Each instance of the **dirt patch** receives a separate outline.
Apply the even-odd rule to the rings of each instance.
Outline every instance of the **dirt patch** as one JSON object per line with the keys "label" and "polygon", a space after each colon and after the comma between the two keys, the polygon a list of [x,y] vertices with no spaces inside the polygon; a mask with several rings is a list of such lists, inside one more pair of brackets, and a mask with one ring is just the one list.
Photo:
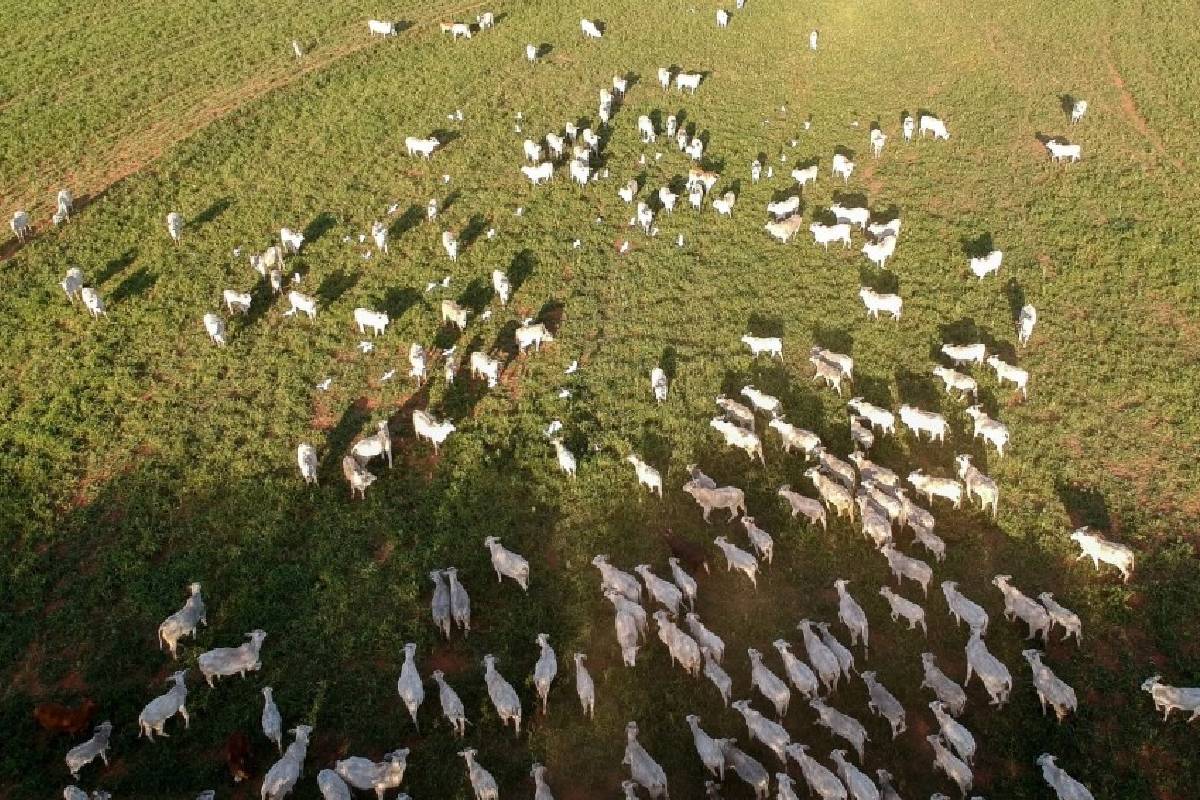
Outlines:
{"label": "dirt patch", "polygon": [[378,547],[373,555],[373,559],[376,564],[381,564],[385,563],[389,560],[395,549],[395,543],[389,540],[384,542]]}
{"label": "dirt patch", "polygon": [[1119,92],[1121,109],[1135,129],[1150,142],[1158,154],[1169,161],[1181,171],[1185,169],[1183,161],[1173,157],[1169,154],[1162,140],[1139,112],[1134,98],[1128,90],[1124,81],[1112,58],[1111,51],[1106,57],[1106,64],[1112,84]]}
{"label": "dirt patch", "polygon": [[455,650],[450,644],[443,644],[432,649],[426,663],[429,671],[440,670],[449,676],[463,673],[476,668],[465,653]]}
{"label": "dirt patch", "polygon": [[864,166],[861,172],[861,179],[871,195],[875,195],[881,192],[883,187],[881,181],[876,176],[876,164],[872,161]]}

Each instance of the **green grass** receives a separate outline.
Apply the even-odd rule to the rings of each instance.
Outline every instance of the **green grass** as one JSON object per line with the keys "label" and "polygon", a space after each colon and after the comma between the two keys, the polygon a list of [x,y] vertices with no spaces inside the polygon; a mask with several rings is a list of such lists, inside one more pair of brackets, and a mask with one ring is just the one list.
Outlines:
{"label": "green grass", "polygon": [[[1190,797],[1200,770],[1186,725],[1159,722],[1139,682],[1157,671],[1177,686],[1200,683],[1195,525],[1200,517],[1196,448],[1197,291],[1194,272],[1196,65],[1187,40],[1197,13],[1156,2],[1118,13],[1086,0],[1036,10],[1017,3],[791,4],[754,0],[718,35],[709,4],[610,2],[602,9],[578,3],[504,5],[497,29],[453,46],[427,24],[336,60],[210,125],[100,196],[67,227],[44,233],[0,267],[0,613],[0,794],[45,797],[70,782],[61,758],[71,743],[39,733],[28,715],[36,702],[94,696],[115,725],[112,768],[88,767],[83,782],[128,798],[257,796],[258,782],[234,789],[218,750],[232,729],[254,733],[262,774],[272,757],[257,734],[261,685],[273,685],[286,722],[316,726],[299,798],[317,797],[313,775],[339,757],[413,747],[405,788],[414,798],[470,796],[458,750],[430,693],[418,737],[394,690],[403,642],[416,641],[423,674],[440,665],[468,705],[468,740],[510,796],[530,793],[529,762],[543,760],[559,798],[617,796],[625,721],[636,718],[676,797],[697,797],[704,779],[682,716],[698,712],[710,733],[747,738],[739,716],[720,707],[714,688],[673,671],[657,641],[643,649],[637,669],[623,669],[591,556],[604,551],[625,569],[644,562],[666,575],[667,535],[704,549],[714,571],[701,575],[700,615],[726,640],[736,696],[749,696],[745,648],[798,637],[796,620],[836,618],[835,577],[847,577],[872,620],[871,666],[909,709],[909,732],[892,742],[857,681],[833,701],[869,726],[868,766],[896,772],[906,798],[954,789],[932,771],[918,654],[928,646],[951,676],[962,677],[964,640],[933,593],[928,644],[889,622],[877,590],[890,576],[864,539],[840,522],[821,535],[788,520],[775,488],[802,485],[804,464],[768,438],[765,469],[722,447],[707,426],[714,396],[751,383],[784,399],[787,417],[848,452],[843,401],[811,381],[805,352],[813,341],[855,355],[858,393],[879,404],[942,408],[955,425],[945,447],[888,437],[872,456],[892,468],[949,471],[954,453],[967,452],[1002,485],[1000,518],[934,507],[950,552],[935,579],[954,578],[993,615],[988,642],[1017,678],[1011,704],[995,712],[976,683],[964,721],[979,739],[976,792],[989,797],[1045,798],[1034,758],[1050,751],[1099,798]],[[229,96],[269,70],[286,71],[290,38],[349,48],[367,15],[434,21],[438,9],[222,3],[223,17],[168,3],[56,11],[65,34],[51,37],[42,7],[6,30],[2,147],[27,154],[0,164],[0,194],[12,208],[43,203],[67,171],[101,177],[124,142],[158,141],[154,122]],[[859,170],[846,189],[901,211],[905,231],[890,273],[875,272],[858,253],[815,249],[807,235],[783,248],[762,232],[762,210],[797,159],[828,159],[837,145],[858,151]],[[481,309],[496,267],[522,277],[509,308],[470,325],[458,345],[510,352],[514,318],[561,314],[556,344],[507,364],[501,389],[436,380],[414,398],[411,381],[377,382],[416,342],[451,345],[425,283],[452,274],[450,295]],[[154,644],[154,631],[193,579],[204,582],[210,625],[181,649],[184,664],[258,626],[267,631],[262,672],[208,689],[191,673],[192,727],[154,745],[135,739],[136,715],[176,666]],[[688,169],[673,145],[639,146],[634,121],[651,110],[680,113],[710,135],[708,157],[740,191],[732,221],[681,209],[621,258],[613,248],[630,213],[615,188],[642,171],[651,190]],[[625,70],[638,74],[604,151],[611,178],[581,191],[561,174],[535,190],[520,175],[516,111],[534,136],[594,113],[599,88]],[[1005,622],[991,577],[1003,571],[1028,593],[1049,590],[1084,618],[1084,646],[1051,644],[1046,662],[1078,691],[1081,711],[1061,726],[1041,716],[1020,652],[1022,627]],[[322,306],[315,323],[287,318],[259,285],[251,318],[229,322],[229,347],[213,348],[199,323],[226,288],[251,289],[255,276],[232,248],[262,249],[282,224],[318,232],[294,262]],[[928,373],[938,344],[980,338],[1033,373],[1026,404],[981,372],[984,404],[1012,428],[1011,454],[1000,460],[971,441],[962,405],[943,396]],[[679,487],[688,462],[746,490],[750,510],[778,542],[757,592],[723,570],[712,536],[745,542],[739,527],[705,524]],[[353,504],[337,467],[350,441],[392,415],[398,461]],[[476,607],[473,634],[442,644],[428,620],[429,568],[457,565]],[[1102,528],[1139,551],[1130,585],[1076,561],[1067,533],[1082,523]],[[479,660],[490,651],[523,696],[530,734],[502,732],[485,694]],[[496,584],[481,539],[493,533],[533,563],[531,591]],[[79,265],[109,304],[109,319],[94,321],[65,303],[56,282]],[[537,632],[549,632],[561,665],[547,719],[533,712]],[[425,404],[460,427],[439,457],[413,440],[407,414]],[[358,305],[389,309],[394,322],[371,356],[357,354],[350,312]],[[941,113],[954,138],[905,145],[898,135],[901,110]],[[861,281],[904,295],[901,323],[867,321],[856,294]],[[1007,253],[999,279],[970,278],[963,244],[987,234]],[[586,650],[599,693],[595,724],[580,720],[568,661]],[[695,98],[661,94],[654,70],[668,63],[712,72]],[[398,202],[391,255],[364,261],[356,237]],[[578,481],[563,478],[540,431],[556,417],[581,460]],[[638,492],[623,456],[634,450],[666,471],[665,502]],[[797,698],[786,726],[822,758],[836,745]],[[404,157],[403,138],[444,128],[461,134],[428,163]],[[785,336],[784,363],[751,359],[736,339],[748,330]],[[1049,165],[1037,132],[1081,141],[1085,160],[1067,169]],[[438,234],[474,224],[498,229],[447,263]],[[319,447],[322,487],[304,488],[293,462],[297,442]],[[1017,354],[1013,318],[1024,301],[1041,316],[1032,344]],[[676,364],[669,401],[653,404],[647,374],[664,360]],[[1070,132],[1058,98],[1066,92],[1091,101],[1088,119]],[[825,174],[804,196],[806,218],[841,190]],[[430,198],[452,199],[437,224],[400,222]],[[869,164],[866,127],[877,118],[891,137],[882,159]],[[163,219],[173,209],[189,220],[181,247],[170,246]],[[751,185],[748,164],[761,152],[776,166],[776,179]],[[602,42],[581,41],[580,15],[608,23]],[[534,67],[519,57],[529,40],[554,46]],[[822,28],[822,50],[806,50],[812,26]],[[734,778],[725,796],[748,796]]]}

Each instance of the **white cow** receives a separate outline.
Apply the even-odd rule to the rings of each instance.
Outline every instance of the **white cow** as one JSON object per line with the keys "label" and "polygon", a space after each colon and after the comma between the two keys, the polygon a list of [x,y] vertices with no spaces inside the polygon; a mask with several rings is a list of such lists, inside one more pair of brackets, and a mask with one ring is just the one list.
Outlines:
{"label": "white cow", "polygon": [[585,37],[591,39],[600,39],[604,35],[597,23],[585,18],[580,21],[581,31]]}
{"label": "white cow", "polygon": [[1053,161],[1059,161],[1068,160],[1073,162],[1081,160],[1081,146],[1078,144],[1067,144],[1054,139],[1046,141],[1045,145],[1050,154]]}
{"label": "white cow", "polygon": [[681,72],[675,76],[675,86],[681,91],[690,89],[690,93],[694,94],[701,82],[703,75],[699,73],[685,73]]}
{"label": "white cow", "polygon": [[203,315],[203,324],[207,333],[212,341],[219,346],[223,346],[226,344],[225,337],[225,325],[224,320],[217,315],[210,312]]}
{"label": "white cow", "polygon": [[387,313],[374,311],[360,307],[354,310],[353,315],[354,321],[360,334],[365,333],[365,328],[370,327],[375,335],[383,334],[390,321]]}
{"label": "white cow", "polygon": [[835,175],[839,175],[843,177],[844,183],[847,183],[855,167],[855,163],[846,156],[839,153],[833,156],[831,168],[831,173]]}
{"label": "white cow", "polygon": [[437,138],[422,139],[417,137],[405,137],[405,144],[408,155],[413,155],[418,154],[428,160],[435,150],[439,147],[440,143]]}
{"label": "white cow", "polygon": [[860,287],[859,294],[871,318],[878,318],[880,312],[889,313],[894,320],[900,320],[903,302],[899,295],[878,293],[869,287]]}
{"label": "white cow", "polygon": [[851,225],[844,223],[832,225],[826,225],[814,222],[810,226],[810,231],[814,238],[814,242],[823,246],[827,250],[830,243],[838,241],[842,242],[844,249],[849,247],[851,243]]}
{"label": "white cow", "polygon": [[928,132],[932,133],[936,140],[948,140],[950,135],[943,121],[935,116],[924,114],[919,118],[919,132],[922,137]]}
{"label": "white cow", "polygon": [[978,278],[982,279],[989,275],[998,271],[1002,263],[1003,257],[1003,251],[997,250],[993,250],[986,255],[981,257],[971,257],[969,261],[969,267],[971,272]]}
{"label": "white cow", "polygon": [[368,20],[367,24],[370,35],[376,35],[388,37],[396,35],[396,27],[394,22],[374,20]]}
{"label": "white cow", "polygon": [[14,213],[10,223],[10,227],[19,242],[25,242],[29,236],[31,231],[30,218],[29,214],[23,210],[19,210]]}
{"label": "white cow", "polygon": [[819,169],[817,163],[802,169],[792,169],[791,176],[802,189],[809,182],[815,183],[819,175]]}
{"label": "white cow", "polygon": [[553,174],[554,164],[547,161],[535,166],[522,166],[521,171],[535,186],[549,181]]}

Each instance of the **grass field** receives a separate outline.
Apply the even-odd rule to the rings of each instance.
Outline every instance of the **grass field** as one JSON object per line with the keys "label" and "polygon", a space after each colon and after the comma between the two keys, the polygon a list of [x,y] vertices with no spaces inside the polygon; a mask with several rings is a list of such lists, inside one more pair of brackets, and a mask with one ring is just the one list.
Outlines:
{"label": "grass field", "polygon": [[[486,6],[416,4],[112,3],[40,4],[0,32],[0,213],[34,211],[38,236],[0,265],[0,727],[0,796],[49,797],[71,782],[61,757],[75,741],[38,731],[29,713],[37,702],[95,697],[115,727],[110,767],[88,766],[80,785],[127,798],[253,797],[274,754],[258,732],[262,685],[273,685],[286,723],[316,727],[297,798],[318,797],[313,776],[337,758],[412,747],[405,789],[413,798],[472,796],[430,683],[418,736],[394,689],[404,642],[416,641],[422,675],[440,667],[467,703],[469,743],[509,797],[530,795],[529,762],[542,760],[558,798],[618,797],[625,722],[636,719],[676,798],[702,796],[703,776],[683,716],[695,712],[713,735],[734,736],[773,772],[778,766],[707,682],[684,677],[655,640],[623,669],[592,555],[666,574],[670,546],[705,553],[698,611],[725,640],[735,697],[751,697],[745,648],[799,640],[798,619],[836,619],[835,577],[845,577],[872,620],[870,667],[909,709],[909,731],[892,741],[857,680],[832,701],[868,725],[867,767],[892,770],[906,798],[956,790],[933,770],[918,653],[930,648],[951,676],[963,677],[965,636],[931,592],[928,644],[889,621],[878,587],[890,581],[884,560],[844,521],[822,534],[789,520],[775,490],[787,482],[811,495],[800,456],[785,456],[769,434],[765,468],[722,446],[708,426],[714,396],[751,383],[783,399],[787,418],[849,453],[844,402],[812,381],[806,353],[813,342],[855,356],[855,393],[893,409],[903,401],[948,414],[955,428],[945,446],[884,437],[871,457],[905,475],[915,465],[946,475],[962,451],[1001,483],[1000,517],[934,505],[949,555],[934,580],[955,579],[992,614],[988,643],[1017,679],[1010,705],[992,710],[977,682],[963,721],[977,737],[976,793],[991,798],[1050,798],[1033,759],[1047,751],[1100,798],[1192,798],[1200,774],[1193,725],[1158,719],[1140,681],[1157,672],[1171,685],[1200,685],[1198,565],[1200,300],[1194,273],[1200,60],[1192,42],[1200,11],[1162,0],[1117,9],[1097,0],[1050,5],[882,0],[867,4],[754,0],[717,32],[711,3],[496,4],[497,28],[453,45],[432,23]],[[259,626],[268,632],[261,672],[208,687],[191,671],[191,728],[153,745],[136,738],[136,716],[177,666],[155,646],[155,629],[196,579],[204,583],[209,625],[180,649],[183,665]],[[889,273],[875,270],[856,252],[815,248],[807,233],[783,247],[762,232],[764,204],[788,187],[794,162],[820,157],[823,176],[803,197],[806,219],[845,192],[901,213],[905,228]],[[629,233],[617,186],[638,175],[645,194],[688,170],[673,144],[639,145],[636,117],[675,112],[708,136],[707,161],[739,195],[732,220],[679,208],[654,239]],[[1048,590],[1084,619],[1084,646],[1050,644],[1046,662],[1077,691],[1081,709],[1061,726],[1041,715],[1023,658],[1022,626],[1002,620],[997,572],[1031,594]],[[620,71],[637,75],[603,150],[610,178],[580,190],[561,168],[550,185],[534,188],[518,173],[521,140],[594,115],[598,90]],[[1027,403],[978,369],[984,406],[1014,432],[1003,460],[971,441],[969,419],[929,373],[940,342],[980,340],[1033,374]],[[706,524],[680,486],[689,462],[746,491],[750,510],[778,543],[756,591],[724,569],[714,535],[745,544],[741,526]],[[282,225],[305,230],[309,241],[293,263],[322,307],[314,323],[289,318],[234,249],[262,250]],[[489,392],[473,381],[379,382],[413,343],[502,353],[502,386]],[[398,463],[352,504],[339,468],[351,440],[391,418]],[[429,621],[429,569],[456,564],[476,607],[472,635],[443,643]],[[1068,532],[1087,523],[1136,548],[1139,563],[1130,584],[1076,560]],[[529,733],[502,731],[484,689],[480,659],[490,651],[522,695]],[[229,347],[213,348],[199,322],[225,288],[254,289],[252,313],[229,322]],[[497,583],[481,540],[492,533],[532,562],[531,591]],[[531,673],[541,632],[549,633],[561,663],[547,718],[535,713]],[[234,787],[219,750],[237,728],[251,732],[259,762],[254,781]],[[56,282],[78,265],[110,308],[98,322],[66,303]],[[412,437],[410,410],[427,406],[459,427],[439,456]],[[394,322],[371,355],[359,354],[350,314],[357,305],[388,310]],[[902,143],[899,116],[924,108],[947,119],[951,141]],[[795,695],[786,727],[822,759],[837,744]],[[901,322],[868,320],[856,295],[861,282],[905,297]],[[584,650],[599,691],[595,723],[580,718],[569,661]],[[556,324],[556,343],[517,358],[515,320],[536,314]],[[661,93],[654,70],[668,63],[710,73],[695,97]],[[560,474],[541,430],[556,417],[581,461],[576,482]],[[436,320],[444,296],[495,314],[456,337]],[[966,271],[966,252],[988,238],[1006,253],[1000,276],[978,282]],[[665,501],[639,491],[624,456],[636,451],[665,472]],[[89,200],[70,225],[48,231],[52,194],[62,184]],[[752,359],[737,340],[745,332],[785,337],[784,362]],[[391,225],[391,254],[363,261],[357,238],[377,218]],[[1081,142],[1084,161],[1066,168],[1050,165],[1038,134]],[[427,163],[404,156],[403,137],[440,131],[451,141]],[[297,442],[318,446],[322,486],[305,488],[294,464]],[[826,172],[835,147],[855,150],[860,168],[845,188]],[[368,41],[363,20],[374,15],[413,23],[392,41]],[[1029,301],[1041,318],[1031,344],[1017,352],[1014,314]],[[491,301],[490,271],[506,269],[516,288],[508,310]],[[661,363],[674,375],[667,403],[655,405],[646,376]],[[442,228],[463,231],[464,252],[450,265],[438,242]],[[866,129],[876,119],[891,137],[880,160],[870,160]],[[1088,118],[1068,131],[1064,94],[1090,100]],[[163,217],[173,209],[189,220],[178,248],[167,239]],[[753,185],[748,164],[764,153],[776,177]],[[603,41],[581,39],[581,15],[607,23]],[[536,66],[520,58],[526,41],[551,46]],[[431,196],[445,207],[436,225],[422,217]],[[287,50],[294,37],[310,50],[298,65]],[[822,29],[821,50],[807,51],[810,28]],[[751,796],[731,777],[725,797]],[[449,291],[423,291],[449,273]]]}

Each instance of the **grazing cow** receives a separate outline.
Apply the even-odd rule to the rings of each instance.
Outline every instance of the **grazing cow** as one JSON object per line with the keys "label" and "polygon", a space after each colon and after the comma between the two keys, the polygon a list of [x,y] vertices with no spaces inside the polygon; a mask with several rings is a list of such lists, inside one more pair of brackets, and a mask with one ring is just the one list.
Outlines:
{"label": "grazing cow", "polygon": [[1074,124],[1079,122],[1086,115],[1088,108],[1088,102],[1085,100],[1078,100],[1074,102],[1071,111],[1071,123]]}
{"label": "grazing cow", "polygon": [[54,223],[69,222],[71,213],[73,210],[73,195],[69,189],[64,188],[59,191],[56,197],[56,212],[53,219]]}
{"label": "grazing cow", "polygon": [[878,317],[881,311],[890,314],[894,320],[900,320],[903,300],[898,295],[877,293],[869,287],[860,287],[860,297],[867,309],[869,316],[874,319]]}
{"label": "grazing cow", "polygon": [[815,183],[819,175],[818,164],[812,164],[811,166],[801,169],[792,169],[791,176],[798,184],[802,188],[809,182]]}
{"label": "grazing cow", "polygon": [[675,76],[675,86],[681,91],[688,90],[694,95],[701,82],[703,75],[699,73],[685,73],[681,72]]}
{"label": "grazing cow", "polygon": [[538,47],[533,44],[525,44],[525,57],[531,64],[537,60],[539,51]]}
{"label": "grazing cow", "polygon": [[1081,146],[1077,144],[1069,144],[1061,142],[1055,139],[1046,141],[1045,145],[1050,154],[1053,161],[1060,161],[1067,160],[1074,162],[1081,160]]}
{"label": "grazing cow", "polygon": [[460,331],[465,330],[469,311],[461,306],[452,299],[443,299],[441,306],[441,319],[442,323],[450,322],[458,327]]}
{"label": "grazing cow", "polygon": [[544,162],[535,167],[527,166],[521,166],[521,172],[535,185],[549,181],[553,174],[553,162]]}
{"label": "grazing cow", "polygon": [[656,140],[656,132],[652,121],[648,115],[640,115],[637,120],[637,127],[642,143],[654,143]]}
{"label": "grazing cow", "polygon": [[367,20],[369,35],[376,35],[388,37],[396,35],[396,27],[395,22],[374,20]]}
{"label": "grazing cow", "polygon": [[795,214],[783,220],[766,224],[765,229],[771,236],[786,245],[803,226],[803,218],[800,214]]}
{"label": "grazing cow", "polygon": [[948,140],[950,135],[943,121],[935,116],[925,114],[920,116],[919,121],[919,132],[922,137],[928,132],[932,133],[936,140]]}
{"label": "grazing cow", "polygon": [[912,116],[906,114],[903,120],[902,127],[903,137],[906,142],[910,142],[915,131],[915,122]]}
{"label": "grazing cow", "polygon": [[874,263],[881,268],[884,268],[888,259],[894,254],[897,240],[896,236],[887,236],[879,241],[866,243],[862,249],[862,251],[872,263]]}
{"label": "grazing cow", "polygon": [[495,20],[493,12],[489,11],[477,16],[477,22],[480,30],[486,30],[492,28],[494,25]]}
{"label": "grazing cow", "polygon": [[84,279],[82,270],[78,268],[71,268],[67,272],[63,280],[60,284],[69,301],[73,303],[79,296],[83,287]]}
{"label": "grazing cow", "polygon": [[830,226],[819,223],[811,223],[810,231],[814,237],[815,243],[823,245],[827,251],[830,242],[841,241],[845,249],[851,245],[851,226],[845,223],[841,223]]}
{"label": "grazing cow", "polygon": [[291,290],[287,295],[291,308],[286,312],[284,312],[284,316],[290,316],[294,315],[298,312],[304,313],[311,320],[315,319],[317,311],[317,303],[316,299],[312,297],[295,290]]}
{"label": "grazing cow", "polygon": [[437,138],[422,139],[418,137],[405,137],[405,144],[408,155],[419,154],[426,159],[429,159],[434,151],[438,148],[440,143]]}
{"label": "grazing cow", "polygon": [[223,300],[230,314],[241,313],[248,313],[251,303],[251,295],[248,293],[227,289],[223,291]]}
{"label": "grazing cow", "polygon": [[831,173],[835,175],[839,175],[843,177],[844,183],[847,183],[855,167],[855,163],[846,156],[840,153],[833,156],[831,168]]}
{"label": "grazing cow", "polygon": [[166,224],[169,235],[175,244],[178,245],[180,241],[183,224],[182,216],[176,212],[171,212],[166,217]]}
{"label": "grazing cow", "polygon": [[718,28],[727,28],[729,22],[730,16],[728,12],[722,9],[718,9],[716,13],[716,23]]}
{"label": "grazing cow", "polygon": [[969,267],[971,271],[977,278],[982,279],[988,275],[997,272],[1001,265],[1003,258],[1003,251],[997,250],[993,250],[985,256],[979,257],[971,257],[969,261]]}
{"label": "grazing cow", "polygon": [[796,213],[799,208],[800,202],[800,196],[793,195],[783,200],[770,202],[767,205],[768,212],[774,216],[777,221],[789,217]]}
{"label": "grazing cow", "polygon": [[585,38],[594,39],[602,39],[603,33],[597,23],[591,20],[585,18],[580,21],[581,30]]}
{"label": "grazing cow", "polygon": [[207,333],[215,344],[223,347],[226,343],[225,336],[225,325],[224,320],[217,315],[210,312],[203,315],[203,324]]}
{"label": "grazing cow", "polygon": [[106,308],[103,300],[99,294],[93,287],[81,287],[80,293],[81,299],[83,304],[95,319],[100,316],[106,316]]}
{"label": "grazing cow", "polygon": [[666,68],[659,67],[657,71],[657,76],[661,87],[665,91],[669,88],[671,81],[671,72]]}
{"label": "grazing cow", "polygon": [[873,128],[870,133],[870,142],[872,150],[872,156],[877,159],[881,154],[886,142],[887,136],[878,128]]}
{"label": "grazing cow", "polygon": [[540,345],[544,342],[555,342],[554,338],[543,323],[537,323],[519,326],[514,334],[519,348],[519,352],[523,354],[532,345],[536,352],[540,352]]}
{"label": "grazing cow", "polygon": [[810,46],[810,50],[816,51],[818,47],[818,31],[815,29],[810,32],[809,41]]}
{"label": "grazing cow", "polygon": [[870,218],[870,213],[868,209],[860,207],[846,207],[836,203],[830,206],[830,210],[834,215],[838,223],[847,223],[858,226],[860,230],[864,230]]}
{"label": "grazing cow", "polygon": [[468,39],[472,39],[472,34],[470,26],[465,23],[454,23],[442,22],[439,26],[442,33],[450,33],[452,36],[452,40],[456,40],[461,37]]}
{"label": "grazing cow", "polygon": [[389,318],[387,313],[374,311],[360,307],[354,310],[353,314],[354,320],[360,334],[365,333],[365,328],[370,327],[375,335],[383,334],[389,322]]}

